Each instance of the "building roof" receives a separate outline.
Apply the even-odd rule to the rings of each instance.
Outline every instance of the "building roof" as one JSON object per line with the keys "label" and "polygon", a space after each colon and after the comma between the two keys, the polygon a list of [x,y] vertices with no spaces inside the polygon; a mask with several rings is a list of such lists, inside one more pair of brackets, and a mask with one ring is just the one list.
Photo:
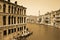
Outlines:
{"label": "building roof", "polygon": [[11,4],[15,6],[21,7],[25,9],[26,9],[28,8],[18,5],[17,5],[14,3],[2,0],[0,0],[2,2],[9,4]]}
{"label": "building roof", "polygon": [[56,12],[60,12],[60,9],[56,11]]}
{"label": "building roof", "polygon": [[52,13],[48,12],[44,15],[50,15]]}

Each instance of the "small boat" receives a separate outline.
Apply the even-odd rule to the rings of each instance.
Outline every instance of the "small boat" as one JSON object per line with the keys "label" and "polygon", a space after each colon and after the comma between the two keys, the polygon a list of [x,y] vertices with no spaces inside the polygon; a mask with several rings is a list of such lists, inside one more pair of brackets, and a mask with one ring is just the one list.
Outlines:
{"label": "small boat", "polygon": [[27,37],[31,35],[33,32],[28,32],[23,34],[19,37],[23,37],[21,38],[26,37]]}
{"label": "small boat", "polygon": [[33,32],[27,32],[23,34],[12,39],[14,40],[18,40],[25,39],[30,36]]}

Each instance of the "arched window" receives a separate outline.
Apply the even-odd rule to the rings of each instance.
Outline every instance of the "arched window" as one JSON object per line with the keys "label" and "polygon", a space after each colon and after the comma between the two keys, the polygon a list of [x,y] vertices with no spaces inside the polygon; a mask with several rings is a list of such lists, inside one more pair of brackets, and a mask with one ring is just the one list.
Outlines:
{"label": "arched window", "polygon": [[20,16],[21,14],[21,8],[20,10]]}
{"label": "arched window", "polygon": [[3,25],[6,25],[6,16],[3,16]]}
{"label": "arched window", "polygon": [[7,35],[7,30],[4,30],[3,33],[4,36]]}
{"label": "arched window", "polygon": [[14,7],[14,13],[16,13],[16,7]]}
{"label": "arched window", "polygon": [[26,10],[24,10],[24,15],[26,15]]}
{"label": "arched window", "polygon": [[23,16],[21,19],[22,22],[20,23],[23,23]]}
{"label": "arched window", "polygon": [[14,17],[14,24],[16,24],[16,17]]}
{"label": "arched window", "polygon": [[23,15],[23,9],[21,9],[21,13],[22,11],[21,15]]}
{"label": "arched window", "polygon": [[10,13],[10,4],[8,7],[8,13]]}
{"label": "arched window", "polygon": [[19,22],[19,16],[18,18],[18,24]]}
{"label": "arched window", "polygon": [[24,26],[24,31],[26,28],[26,26]]}
{"label": "arched window", "polygon": [[24,24],[26,21],[26,17],[24,17]]}
{"label": "arched window", "polygon": [[8,24],[10,24],[10,15],[8,18]]}
{"label": "arched window", "polygon": [[13,5],[12,7],[12,11],[11,11],[13,14]]}
{"label": "arched window", "polygon": [[21,22],[21,16],[20,18],[20,24]]}
{"label": "arched window", "polygon": [[13,15],[12,17],[12,25],[13,23]]}
{"label": "arched window", "polygon": [[19,7],[17,13],[18,15],[19,13]]}
{"label": "arched window", "polygon": [[6,10],[6,4],[4,4],[3,7],[3,11],[5,14]]}

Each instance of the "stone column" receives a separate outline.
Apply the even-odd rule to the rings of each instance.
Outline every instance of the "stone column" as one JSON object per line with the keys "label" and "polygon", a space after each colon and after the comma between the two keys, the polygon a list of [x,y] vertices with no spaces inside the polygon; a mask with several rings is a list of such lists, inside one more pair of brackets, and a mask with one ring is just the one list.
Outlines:
{"label": "stone column", "polygon": [[8,16],[6,16],[6,25],[8,25]]}
{"label": "stone column", "polygon": [[18,23],[21,23],[21,18],[19,16],[19,20],[20,22]]}

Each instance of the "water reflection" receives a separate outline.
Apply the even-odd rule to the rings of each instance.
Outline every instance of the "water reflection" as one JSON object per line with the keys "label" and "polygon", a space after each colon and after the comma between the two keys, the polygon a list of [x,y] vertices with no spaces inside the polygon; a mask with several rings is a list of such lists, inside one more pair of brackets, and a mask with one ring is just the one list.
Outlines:
{"label": "water reflection", "polygon": [[[45,25],[39,25],[33,24],[35,25],[31,24],[28,25],[32,25],[29,27],[34,27],[30,29],[34,32],[33,33],[31,36],[27,37],[26,40],[60,40],[60,29],[54,28],[56,27],[52,27]],[[25,40],[25,39],[24,39],[24,40]]]}
{"label": "water reflection", "polygon": [[19,39],[22,40],[28,40],[25,38],[21,38],[23,39]]}

